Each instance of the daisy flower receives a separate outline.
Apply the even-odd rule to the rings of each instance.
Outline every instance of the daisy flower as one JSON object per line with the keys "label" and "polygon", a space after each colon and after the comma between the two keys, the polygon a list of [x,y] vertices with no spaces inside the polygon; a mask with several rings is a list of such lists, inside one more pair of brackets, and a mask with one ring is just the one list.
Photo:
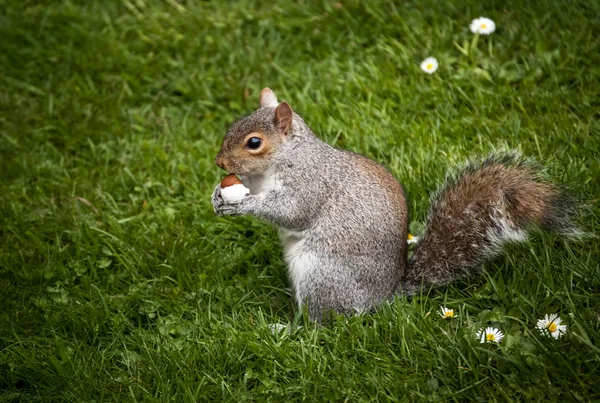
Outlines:
{"label": "daisy flower", "polygon": [[547,313],[544,318],[537,321],[537,327],[542,333],[546,335],[550,335],[556,339],[557,339],[562,335],[566,333],[567,325],[561,325],[561,318],[556,314],[547,315]]}
{"label": "daisy flower", "polygon": [[439,65],[437,60],[433,57],[428,57],[421,63],[420,67],[425,73],[432,74],[437,70]]}
{"label": "daisy flower", "polygon": [[504,336],[502,332],[498,329],[492,327],[488,327],[484,329],[480,329],[476,334],[476,336],[480,341],[482,343],[491,342],[500,343]]}
{"label": "daisy flower", "polygon": [[443,306],[440,310],[439,314],[445,319],[450,319],[454,317],[455,315],[453,309],[449,309],[444,307]]}
{"label": "daisy flower", "polygon": [[414,244],[418,242],[419,241],[419,237],[414,236],[410,234],[408,234],[407,241],[408,244]]}
{"label": "daisy flower", "polygon": [[496,27],[495,23],[491,19],[482,17],[472,20],[470,27],[471,32],[478,34],[488,35],[494,32]]}

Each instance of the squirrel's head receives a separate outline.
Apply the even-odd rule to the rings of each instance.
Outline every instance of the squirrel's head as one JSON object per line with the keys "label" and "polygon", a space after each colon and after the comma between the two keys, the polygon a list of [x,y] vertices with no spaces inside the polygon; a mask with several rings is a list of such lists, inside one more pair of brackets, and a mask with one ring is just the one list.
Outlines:
{"label": "squirrel's head", "polygon": [[260,108],[249,116],[233,124],[225,136],[220,150],[215,160],[216,164],[227,172],[237,174],[247,174],[264,173],[268,168],[273,157],[292,132],[293,111],[288,103],[284,102],[278,103],[276,96],[270,88],[264,88],[260,94]]}

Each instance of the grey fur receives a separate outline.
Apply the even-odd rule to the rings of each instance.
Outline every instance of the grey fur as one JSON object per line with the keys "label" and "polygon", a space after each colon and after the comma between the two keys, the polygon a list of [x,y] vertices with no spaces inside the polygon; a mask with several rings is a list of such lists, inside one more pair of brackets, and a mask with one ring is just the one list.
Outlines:
{"label": "grey fur", "polygon": [[[352,312],[368,310],[399,292],[415,293],[422,285],[443,284],[470,272],[499,251],[502,244],[511,238],[516,239],[531,223],[559,230],[573,228],[569,217],[562,211],[564,199],[553,185],[538,185],[544,194],[544,210],[537,223],[531,219],[533,213],[518,210],[524,206],[520,198],[529,195],[541,181],[532,166],[513,156],[492,158],[477,166],[469,167],[439,191],[429,216],[427,230],[408,267],[406,260],[407,212],[404,196],[400,185],[385,168],[369,159],[347,151],[334,148],[317,138],[299,116],[294,113],[290,134],[277,133],[274,107],[262,107],[251,115],[234,124],[226,135],[218,158],[227,158],[227,170],[238,175],[252,193],[240,202],[226,204],[220,196],[220,185],[214,190],[212,200],[216,213],[222,215],[250,214],[270,222],[278,227],[299,305],[307,303],[311,320],[321,320],[328,311]],[[236,149],[248,134],[258,130],[271,138],[275,146],[272,153],[262,159],[234,157]],[[479,190],[486,197],[470,200],[454,200],[472,196],[471,182],[480,184],[482,178],[488,188]],[[531,194],[525,204],[534,202],[539,195]],[[432,227],[446,220],[453,220],[440,228]]]}

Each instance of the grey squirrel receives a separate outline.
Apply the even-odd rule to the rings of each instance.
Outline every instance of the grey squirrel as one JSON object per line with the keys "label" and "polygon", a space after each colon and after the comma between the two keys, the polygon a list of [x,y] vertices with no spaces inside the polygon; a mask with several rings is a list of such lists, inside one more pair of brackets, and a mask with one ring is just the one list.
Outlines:
{"label": "grey squirrel", "polygon": [[265,88],[260,95],[260,108],[231,127],[225,136],[215,162],[227,172],[238,175],[250,193],[239,200],[227,201],[221,197],[221,185],[217,185],[211,198],[217,215],[253,215],[274,224],[278,229],[298,305],[307,304],[310,319],[320,321],[327,312],[364,312],[399,293],[414,294],[424,287],[445,284],[475,271],[487,260],[500,252],[503,244],[525,239],[527,229],[534,226],[567,234],[575,234],[570,197],[542,178],[536,165],[511,154],[490,157],[482,163],[468,167],[444,185],[435,197],[428,215],[425,233],[415,247],[412,258],[407,262],[407,207],[402,187],[388,170],[374,161],[349,151],[334,148],[316,137],[302,119],[286,102],[279,103],[271,89]]}

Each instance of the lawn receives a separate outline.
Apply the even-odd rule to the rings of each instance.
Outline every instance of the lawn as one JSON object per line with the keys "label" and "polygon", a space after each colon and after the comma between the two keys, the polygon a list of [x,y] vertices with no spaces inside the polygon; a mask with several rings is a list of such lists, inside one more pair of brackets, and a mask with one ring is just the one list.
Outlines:
{"label": "lawn", "polygon": [[[575,241],[535,231],[525,244],[508,246],[506,254],[485,265],[485,273],[409,298],[400,296],[375,312],[352,317],[338,316],[327,327],[309,323],[296,307],[275,229],[251,217],[216,217],[210,203],[210,193],[225,173],[213,164],[223,136],[231,123],[257,108],[260,89],[269,86],[299,113],[318,136],[333,145],[360,153],[386,165],[402,183],[408,197],[414,233],[426,218],[430,193],[459,165],[495,150],[515,149],[546,164],[548,176],[566,187],[585,205],[580,214],[581,228],[592,235],[600,230],[600,3],[593,1],[484,2],[392,1],[255,1],[215,2],[164,0],[62,1],[7,1],[0,1],[0,402],[104,401],[386,401],[444,400],[465,401],[600,401],[600,240],[591,236]],[[538,318],[557,312],[568,329],[559,339],[544,336],[535,328]],[[469,29],[470,20],[482,16],[492,18],[498,27],[492,35],[476,37]],[[495,326],[506,334],[500,344],[480,343],[474,335],[483,326]],[[425,74],[418,65],[429,55],[440,61],[435,74]],[[291,332],[273,333],[267,324],[291,324]],[[441,319],[440,307],[455,309],[455,319]]]}

